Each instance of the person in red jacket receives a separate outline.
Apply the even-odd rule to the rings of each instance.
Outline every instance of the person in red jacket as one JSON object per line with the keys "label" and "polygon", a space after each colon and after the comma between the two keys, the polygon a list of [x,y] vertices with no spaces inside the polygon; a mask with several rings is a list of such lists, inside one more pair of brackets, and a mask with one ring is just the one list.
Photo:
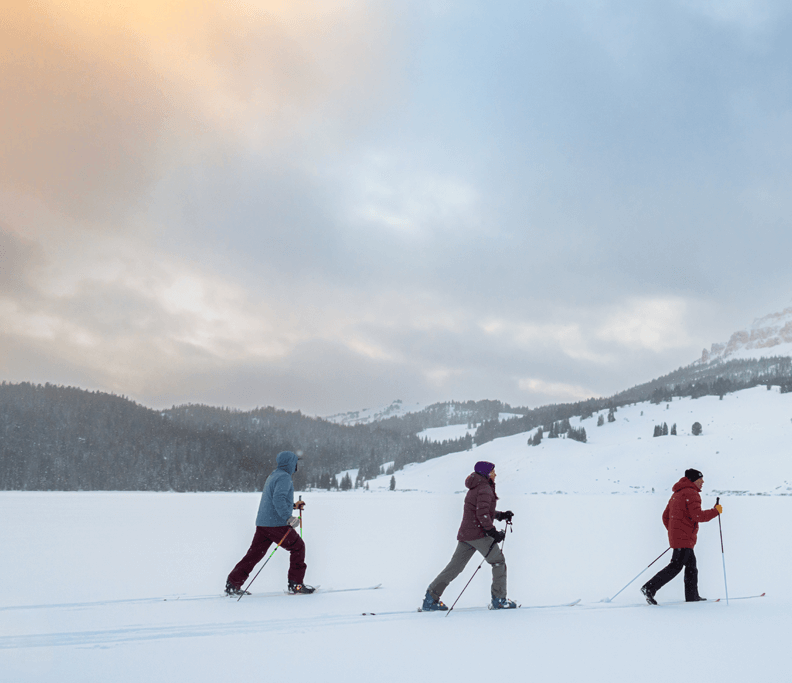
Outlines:
{"label": "person in red jacket", "polygon": [[698,574],[694,549],[697,539],[699,523],[710,521],[722,513],[722,506],[718,505],[709,510],[702,510],[700,492],[704,482],[702,473],[695,469],[687,469],[685,475],[672,488],[673,493],[663,513],[662,520],[668,531],[669,544],[673,551],[671,562],[642,586],[641,590],[649,604],[656,605],[655,593],[685,569],[684,580],[686,602],[705,601],[698,593]]}
{"label": "person in red jacket", "polygon": [[477,550],[492,567],[492,609],[508,609],[517,607],[515,602],[507,598],[507,572],[504,554],[497,544],[504,540],[506,531],[497,531],[493,521],[512,521],[513,511],[498,512],[495,507],[498,497],[495,492],[495,465],[489,462],[483,461],[476,463],[474,470],[466,479],[465,484],[468,489],[464,503],[463,518],[457,536],[458,544],[450,561],[427,589],[421,611],[449,610],[440,598],[446,588],[463,570]]}

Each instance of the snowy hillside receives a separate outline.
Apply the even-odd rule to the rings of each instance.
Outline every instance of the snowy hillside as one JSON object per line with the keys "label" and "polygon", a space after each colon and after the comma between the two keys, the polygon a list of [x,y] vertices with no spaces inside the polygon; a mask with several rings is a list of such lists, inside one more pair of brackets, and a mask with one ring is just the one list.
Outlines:
{"label": "snowy hillside", "polygon": [[346,425],[367,424],[393,417],[401,417],[410,413],[414,413],[419,412],[425,408],[425,405],[416,403],[406,404],[400,400],[395,400],[390,405],[385,407],[367,408],[356,411],[351,411],[337,414],[323,418],[334,423]]}
{"label": "snowy hillside", "polygon": [[[464,478],[476,460],[489,460],[497,464],[499,489],[515,494],[572,493],[636,493],[665,492],[686,468],[695,467],[705,473],[705,490],[718,495],[792,495],[792,393],[780,394],[778,388],[758,387],[724,396],[722,401],[716,396],[676,399],[669,403],[641,403],[621,408],[615,413],[616,421],[597,427],[597,414],[586,420],[572,419],[570,424],[586,428],[588,442],[584,444],[568,439],[544,439],[539,446],[528,446],[527,441],[532,432],[499,439],[467,452],[452,454],[423,463],[409,465],[395,474],[398,489],[447,493],[461,490]],[[653,437],[654,426],[664,424],[670,429],[676,423],[678,436]],[[369,483],[371,489],[387,489],[390,478],[383,476]],[[702,436],[692,436],[691,430],[694,421],[703,426]]]}
{"label": "snowy hillside", "polygon": [[709,351],[704,348],[701,359],[697,363],[706,363],[719,360],[750,359],[773,356],[792,356],[792,306],[781,312],[767,315],[754,321],[750,328],[735,332],[727,343],[713,343]]}

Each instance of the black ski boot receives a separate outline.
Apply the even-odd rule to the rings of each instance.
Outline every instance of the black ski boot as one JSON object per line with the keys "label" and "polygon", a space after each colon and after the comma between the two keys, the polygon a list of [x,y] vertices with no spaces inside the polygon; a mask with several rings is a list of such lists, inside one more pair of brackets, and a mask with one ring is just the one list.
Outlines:
{"label": "black ski boot", "polygon": [[518,605],[514,601],[507,598],[499,598],[492,595],[492,600],[489,609],[495,610],[502,609],[516,609]]}
{"label": "black ski boot", "polygon": [[290,581],[288,584],[288,592],[291,594],[311,594],[316,590],[315,587],[310,586],[306,584],[300,584],[294,583]]}
{"label": "black ski boot", "polygon": [[658,604],[655,598],[655,592],[645,585],[641,589],[641,591],[645,597],[648,604],[652,605],[656,605]]}
{"label": "black ski boot", "polygon": [[689,600],[685,600],[688,602],[692,602],[707,601],[707,599],[703,597],[699,596],[696,596],[698,597]]}
{"label": "black ski boot", "polygon": [[448,607],[444,603],[438,599],[434,598],[429,591],[427,591],[420,611],[447,611]]}
{"label": "black ski boot", "polygon": [[230,597],[234,597],[244,595],[250,595],[251,593],[245,590],[240,587],[235,586],[227,581],[225,588],[225,594]]}

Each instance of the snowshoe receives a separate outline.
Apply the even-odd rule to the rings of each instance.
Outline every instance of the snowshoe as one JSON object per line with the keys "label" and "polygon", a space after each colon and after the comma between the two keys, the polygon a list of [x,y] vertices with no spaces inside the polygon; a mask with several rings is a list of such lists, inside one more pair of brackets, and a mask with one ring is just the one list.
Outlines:
{"label": "snowshoe", "polygon": [[656,605],[658,604],[655,598],[655,592],[645,585],[641,589],[641,591],[645,597],[648,604],[652,605]]}
{"label": "snowshoe", "polygon": [[225,588],[225,594],[230,597],[234,597],[244,595],[250,595],[251,593],[245,590],[240,587],[235,586],[227,581]]}
{"label": "snowshoe", "polygon": [[448,607],[441,601],[435,598],[427,591],[424,598],[422,606],[421,611],[447,611]]}
{"label": "snowshoe", "polygon": [[293,594],[310,594],[314,592],[317,588],[304,584],[300,584],[289,582],[288,587],[288,593]]}
{"label": "snowshoe", "polygon": [[507,598],[498,598],[492,595],[492,603],[491,601],[490,609],[496,610],[501,609],[513,609],[517,608],[517,603]]}

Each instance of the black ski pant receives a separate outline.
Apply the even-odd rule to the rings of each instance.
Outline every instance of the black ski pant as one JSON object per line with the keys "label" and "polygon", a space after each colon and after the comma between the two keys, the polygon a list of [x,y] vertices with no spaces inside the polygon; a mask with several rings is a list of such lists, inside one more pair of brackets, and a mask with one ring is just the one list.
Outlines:
{"label": "black ski pant", "polygon": [[675,548],[670,563],[645,584],[646,589],[653,594],[669,582],[685,568],[684,579],[685,597],[686,601],[695,601],[699,599],[698,588],[698,574],[695,554],[693,548]]}

